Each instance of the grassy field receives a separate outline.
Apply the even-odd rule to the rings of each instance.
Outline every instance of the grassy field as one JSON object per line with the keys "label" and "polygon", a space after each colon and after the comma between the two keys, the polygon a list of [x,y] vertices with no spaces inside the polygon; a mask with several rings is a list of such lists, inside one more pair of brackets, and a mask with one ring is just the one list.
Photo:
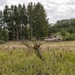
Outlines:
{"label": "grassy field", "polygon": [[26,49],[28,48],[21,43],[19,42],[9,42],[5,44],[1,45],[0,46],[0,75],[75,75],[75,41],[70,41],[68,42],[51,42],[47,43],[45,42],[41,42],[43,43],[41,47],[40,48],[40,52],[44,60],[43,61],[35,54],[34,50],[30,49]]}

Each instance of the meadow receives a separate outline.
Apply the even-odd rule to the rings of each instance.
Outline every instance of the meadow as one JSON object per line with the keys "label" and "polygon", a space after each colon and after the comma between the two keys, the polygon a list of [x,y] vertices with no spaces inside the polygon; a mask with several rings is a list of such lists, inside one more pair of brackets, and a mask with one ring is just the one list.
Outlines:
{"label": "meadow", "polygon": [[43,60],[42,60],[35,54],[34,50],[33,50],[29,48],[29,49],[24,45],[20,42],[8,42],[5,44],[1,44],[0,47],[0,75],[75,75],[75,41],[71,41],[67,42],[63,41],[65,42],[42,42],[42,44],[39,50],[40,50],[40,52],[42,56]]}

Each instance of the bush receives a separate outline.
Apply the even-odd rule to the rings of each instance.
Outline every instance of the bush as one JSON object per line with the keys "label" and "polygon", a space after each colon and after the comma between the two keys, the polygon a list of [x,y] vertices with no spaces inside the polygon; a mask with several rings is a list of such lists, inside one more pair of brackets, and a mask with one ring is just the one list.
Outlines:
{"label": "bush", "polygon": [[0,39],[0,44],[5,44],[5,41],[1,40]]}
{"label": "bush", "polygon": [[1,31],[0,29],[0,38],[1,42],[3,41],[1,40],[8,41],[8,34],[6,30],[2,29]]}
{"label": "bush", "polygon": [[75,40],[75,34],[66,34],[68,35],[64,36],[64,40],[67,41],[71,41]]}
{"label": "bush", "polygon": [[64,30],[62,30],[61,33],[62,36],[64,36],[68,33]]}

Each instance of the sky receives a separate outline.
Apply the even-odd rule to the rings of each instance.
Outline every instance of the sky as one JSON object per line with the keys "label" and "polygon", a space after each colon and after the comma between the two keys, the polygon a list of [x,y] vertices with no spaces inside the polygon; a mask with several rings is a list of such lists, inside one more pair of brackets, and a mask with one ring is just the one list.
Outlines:
{"label": "sky", "polygon": [[34,2],[32,3],[36,2],[34,3],[40,2],[44,7],[47,14],[48,19],[49,17],[49,22],[52,23],[54,23],[58,20],[66,19],[75,18],[75,0],[0,0],[0,10],[4,10],[3,9],[6,4],[10,6],[10,5],[15,4],[13,5],[18,5],[19,3],[23,4],[23,3],[27,5],[29,2]]}

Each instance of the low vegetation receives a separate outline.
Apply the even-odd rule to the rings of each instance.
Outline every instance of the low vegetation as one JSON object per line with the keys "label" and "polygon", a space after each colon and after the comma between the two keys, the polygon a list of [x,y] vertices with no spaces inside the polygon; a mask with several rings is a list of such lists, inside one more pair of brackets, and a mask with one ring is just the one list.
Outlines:
{"label": "low vegetation", "polygon": [[[42,45],[39,50],[40,50],[40,52],[42,56],[44,59],[44,61],[43,61],[36,55],[35,51],[31,48],[32,49],[28,48],[17,48],[15,47],[11,49],[8,48],[4,49],[0,49],[0,75],[74,75],[75,73],[75,51],[74,49],[70,49],[73,47],[69,48],[69,50],[66,46],[66,48],[60,46],[60,47],[57,46],[52,48],[50,47],[44,48],[43,50],[42,46],[44,45]],[[62,42],[60,43],[54,43],[52,44],[57,44],[57,45],[61,44],[62,46]],[[48,44],[50,44],[49,42]]]}

